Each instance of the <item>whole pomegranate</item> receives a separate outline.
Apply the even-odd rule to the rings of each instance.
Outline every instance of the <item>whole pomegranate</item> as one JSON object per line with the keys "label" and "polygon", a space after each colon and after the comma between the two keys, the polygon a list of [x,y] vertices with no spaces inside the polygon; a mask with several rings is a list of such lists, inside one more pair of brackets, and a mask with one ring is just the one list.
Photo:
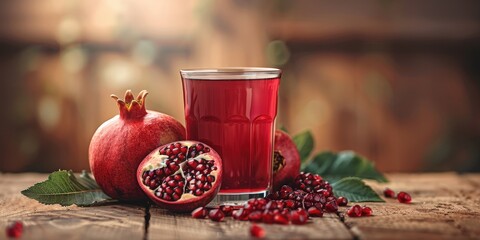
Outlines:
{"label": "whole pomegranate", "polygon": [[299,153],[293,141],[288,134],[280,130],[276,130],[275,133],[274,154],[273,167],[273,190],[279,190],[283,185],[287,185],[294,182],[295,177],[300,173],[300,165],[301,163]]}
{"label": "whole pomegranate", "polygon": [[222,161],[219,155],[210,147],[204,143],[193,141],[177,141],[160,147],[151,152],[139,165],[137,171],[137,181],[141,188],[151,200],[161,207],[174,211],[183,212],[187,212],[206,205],[214,198],[219,190],[222,179]]}
{"label": "whole pomegranate", "polygon": [[98,184],[105,193],[112,198],[127,201],[136,201],[148,199],[138,185],[136,179],[136,171],[139,164],[143,159],[147,155],[156,148],[166,143],[185,139],[185,128],[176,120],[172,117],[168,115],[153,111],[146,110],[145,103],[145,98],[148,93],[144,90],[140,92],[135,100],[131,91],[127,90],[125,94],[125,100],[121,100],[116,95],[111,95],[117,102],[120,114],[113,117],[102,124],[96,131],[91,140],[89,148],[89,162],[91,170]]}

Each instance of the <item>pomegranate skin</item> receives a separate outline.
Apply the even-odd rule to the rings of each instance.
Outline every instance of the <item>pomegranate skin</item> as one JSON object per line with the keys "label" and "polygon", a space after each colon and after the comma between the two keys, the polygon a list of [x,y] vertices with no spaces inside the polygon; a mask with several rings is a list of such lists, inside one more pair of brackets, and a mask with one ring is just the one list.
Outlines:
{"label": "pomegranate skin", "polygon": [[125,102],[113,95],[112,96],[117,102],[119,107],[120,113],[102,124],[96,131],[91,140],[89,148],[89,164],[96,181],[100,187],[106,194],[114,199],[131,202],[147,200],[146,196],[137,184],[136,175],[137,167],[144,157],[157,147],[169,142],[185,139],[185,128],[176,120],[172,117],[168,115],[153,111],[149,111],[145,109],[145,98],[148,93],[145,90],[141,92],[135,101],[131,91],[127,90],[125,94]]}
{"label": "pomegranate skin", "polygon": [[274,155],[273,188],[274,190],[278,190],[284,185],[288,185],[292,183],[300,171],[300,163],[301,165],[300,156],[298,150],[295,144],[289,135],[283,131],[279,130],[275,131]]}
{"label": "pomegranate skin", "polygon": [[[222,166],[222,160],[218,154],[209,146],[203,143],[195,141],[185,140],[187,141],[176,141],[159,147],[154,150],[139,164],[136,175],[138,184],[148,197],[156,204],[162,208],[177,212],[190,212],[199,207],[203,207],[210,203],[217,194],[220,189],[223,171]],[[155,195],[155,190],[144,184],[144,180],[142,177],[146,171],[150,170],[154,171],[165,162],[168,158],[160,153],[160,150],[175,143],[180,143],[184,146],[191,147],[197,144],[202,144],[206,148],[210,149],[208,153],[201,154],[194,157],[187,157],[180,165],[187,164],[188,159],[197,159],[200,157],[204,157],[215,162],[216,169],[210,173],[214,175],[215,180],[210,189],[206,191],[200,196],[196,196],[190,193],[183,192],[180,199],[173,201],[164,200]],[[181,169],[183,177],[188,172]],[[175,175],[175,173],[168,175],[170,176]],[[168,166],[163,166],[165,170]],[[188,185],[187,181],[184,185]]]}

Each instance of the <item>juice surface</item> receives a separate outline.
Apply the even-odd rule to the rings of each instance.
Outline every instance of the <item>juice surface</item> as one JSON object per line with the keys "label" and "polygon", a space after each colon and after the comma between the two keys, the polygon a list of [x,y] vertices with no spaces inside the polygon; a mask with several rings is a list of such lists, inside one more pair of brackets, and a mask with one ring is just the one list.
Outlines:
{"label": "juice surface", "polygon": [[272,165],[274,124],[277,112],[277,97],[280,78],[247,80],[213,80],[187,79],[183,78],[183,82],[187,138],[204,142],[214,148],[221,155],[223,162],[223,179],[220,193],[250,193],[268,190],[272,180]]}

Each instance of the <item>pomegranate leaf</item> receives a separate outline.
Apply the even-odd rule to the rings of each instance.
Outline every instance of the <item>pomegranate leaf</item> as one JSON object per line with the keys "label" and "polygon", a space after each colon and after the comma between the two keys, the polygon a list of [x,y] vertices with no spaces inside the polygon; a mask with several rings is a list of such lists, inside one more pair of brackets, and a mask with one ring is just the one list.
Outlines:
{"label": "pomegranate leaf", "polygon": [[106,194],[104,194],[95,181],[89,174],[84,171],[82,173],[78,178],[72,171],[60,170],[50,174],[47,180],[36,184],[21,192],[23,195],[36,200],[44,204],[59,204],[63,206],[68,206],[74,204],[80,206],[91,206],[103,202],[111,200]]}
{"label": "pomegranate leaf", "polygon": [[306,162],[312,151],[314,146],[314,139],[312,133],[309,131],[305,131],[303,132],[298,134],[293,137],[293,140],[300,154],[301,161],[302,163]]}
{"label": "pomegranate leaf", "polygon": [[337,197],[341,196],[346,197],[349,201],[356,202],[385,202],[370,186],[366,185],[362,179],[355,177],[346,177],[332,184],[333,192]]}
{"label": "pomegranate leaf", "polygon": [[329,152],[322,152],[318,154],[309,162],[302,167],[303,171],[319,174],[324,178],[331,182],[337,181],[345,177],[356,177],[364,179],[372,179],[381,182],[388,182],[381,172],[376,169],[373,162],[359,155],[352,151],[342,151],[337,153]]}

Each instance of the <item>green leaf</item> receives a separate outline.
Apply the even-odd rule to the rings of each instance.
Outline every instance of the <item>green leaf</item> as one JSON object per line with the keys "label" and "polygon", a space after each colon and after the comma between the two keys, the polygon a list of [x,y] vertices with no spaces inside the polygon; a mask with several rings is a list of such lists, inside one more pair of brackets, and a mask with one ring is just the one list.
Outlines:
{"label": "green leaf", "polygon": [[293,140],[300,154],[300,156],[302,163],[305,163],[310,155],[313,149],[314,145],[314,141],[312,133],[310,131],[306,131],[301,133],[294,136]]}
{"label": "green leaf", "polygon": [[342,151],[338,153],[328,152],[322,152],[317,155],[306,165],[302,167],[302,171],[319,174],[324,178],[331,182],[337,181],[345,177],[358,177],[364,179],[372,179],[381,182],[388,182],[388,180],[375,168],[374,163],[352,151]]}
{"label": "green leaf", "polygon": [[341,196],[346,197],[349,201],[356,202],[384,202],[384,200],[369,186],[364,183],[361,178],[353,177],[348,177],[340,180],[332,184],[333,191],[334,195],[338,197]]}
{"label": "green leaf", "polygon": [[78,178],[74,175],[72,171],[60,170],[49,175],[48,180],[38,183],[23,191],[21,193],[29,198],[34,199],[44,204],[59,204],[63,206],[68,206],[74,204],[81,206],[90,206],[105,201],[111,200],[99,187],[93,178],[91,178],[84,170]]}

